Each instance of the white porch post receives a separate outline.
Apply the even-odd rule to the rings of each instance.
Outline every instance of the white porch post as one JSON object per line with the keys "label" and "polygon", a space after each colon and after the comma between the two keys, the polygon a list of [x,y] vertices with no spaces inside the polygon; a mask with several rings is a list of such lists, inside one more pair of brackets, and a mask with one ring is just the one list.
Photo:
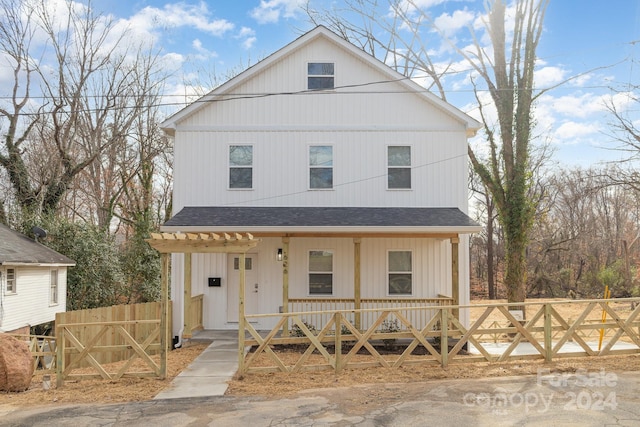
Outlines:
{"label": "white porch post", "polygon": [[183,338],[188,339],[192,337],[192,329],[193,325],[191,323],[191,305],[192,283],[192,253],[184,253],[184,289],[183,304],[184,308],[183,317],[184,325],[183,334]]}
{"label": "white porch post", "polygon": [[[289,295],[289,275],[288,271],[289,267],[289,245],[290,237],[282,237],[283,248],[282,269],[283,277],[282,290],[283,298],[282,313],[288,313]],[[282,336],[284,337],[289,336],[289,321],[287,320],[283,326]]]}
{"label": "white porch post", "polygon": [[[354,308],[358,311],[361,307],[361,238],[353,238],[354,244]],[[357,312],[355,316],[355,328],[359,330],[361,329],[361,313]]]}
{"label": "white porch post", "polygon": [[239,307],[238,330],[238,339],[239,345],[238,352],[238,371],[241,376],[244,375],[244,355],[245,323],[245,263],[246,255],[244,252],[240,254],[239,261],[240,264],[239,269],[240,274],[239,293]]}
{"label": "white porch post", "polygon": [[[459,276],[459,237],[453,237],[449,240],[451,241],[452,277],[452,297],[454,305],[458,305],[460,301],[459,294],[460,287]],[[453,315],[459,320],[459,310],[454,308]]]}

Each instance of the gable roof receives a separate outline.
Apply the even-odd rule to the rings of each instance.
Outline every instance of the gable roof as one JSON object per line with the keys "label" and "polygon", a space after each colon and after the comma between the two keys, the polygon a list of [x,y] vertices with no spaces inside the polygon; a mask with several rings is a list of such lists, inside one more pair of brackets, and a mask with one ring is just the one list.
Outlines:
{"label": "gable roof", "polygon": [[394,70],[376,58],[342,38],[324,26],[318,26],[261,61],[236,76],[171,116],[161,123],[161,128],[170,135],[174,135],[178,122],[207,106],[212,101],[221,96],[230,92],[235,88],[288,55],[319,38],[325,38],[367,63],[384,75],[391,81],[395,81],[406,88],[409,92],[413,92],[429,103],[465,125],[468,137],[474,136],[477,130],[481,128],[481,124],[477,121],[427,90],[412,80]]}
{"label": "gable roof", "polygon": [[0,223],[0,265],[53,265],[72,266],[76,265],[75,261],[21,234]]}
{"label": "gable roof", "polygon": [[457,233],[465,234],[479,232],[482,227],[457,208],[343,207],[227,207],[185,207],[161,227],[163,231],[206,231],[210,232],[223,231],[233,231],[257,233],[277,232],[284,233],[306,233],[321,232],[329,234],[348,233]]}

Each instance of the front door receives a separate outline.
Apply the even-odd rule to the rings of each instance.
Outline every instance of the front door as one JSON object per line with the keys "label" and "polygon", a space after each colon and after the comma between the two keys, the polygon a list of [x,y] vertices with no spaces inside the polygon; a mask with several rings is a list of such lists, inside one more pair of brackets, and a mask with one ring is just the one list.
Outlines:
{"label": "front door", "polygon": [[[227,279],[227,320],[230,322],[238,322],[239,318],[239,295],[240,273],[240,255],[236,254],[228,254]],[[258,310],[259,294],[257,254],[246,254],[245,261],[245,314],[257,314]]]}

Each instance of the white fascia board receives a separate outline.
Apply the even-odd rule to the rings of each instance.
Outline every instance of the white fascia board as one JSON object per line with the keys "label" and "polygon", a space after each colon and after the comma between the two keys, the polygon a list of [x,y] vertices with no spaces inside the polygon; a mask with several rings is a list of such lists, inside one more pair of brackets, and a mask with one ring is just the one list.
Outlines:
{"label": "white fascia board", "polygon": [[40,263],[18,262],[13,262],[9,261],[0,263],[0,265],[11,267],[72,267],[76,265],[75,263],[71,264],[67,263]]}

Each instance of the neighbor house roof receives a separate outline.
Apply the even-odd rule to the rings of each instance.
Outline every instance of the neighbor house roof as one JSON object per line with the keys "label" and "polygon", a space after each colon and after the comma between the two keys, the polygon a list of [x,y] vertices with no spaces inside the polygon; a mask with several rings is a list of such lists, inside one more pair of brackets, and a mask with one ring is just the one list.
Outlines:
{"label": "neighbor house roof", "polygon": [[481,231],[481,226],[457,208],[385,207],[230,207],[185,207],[162,226],[162,231],[180,231],[184,232],[197,231],[207,232],[226,231],[238,231],[256,233],[282,232],[287,233],[314,232],[337,233],[472,233]]}
{"label": "neighbor house roof", "polygon": [[467,130],[467,136],[474,136],[477,130],[481,128],[481,123],[424,88],[412,80],[407,78],[373,56],[339,36],[324,26],[320,25],[311,30],[292,42],[218,87],[168,118],[161,124],[161,128],[169,134],[174,135],[179,122],[203,108],[207,108],[211,101],[231,92],[235,88],[242,84],[288,55],[319,38],[324,38],[344,49],[387,76],[390,81],[396,81],[407,89],[442,111],[464,124]]}
{"label": "neighbor house roof", "polygon": [[77,263],[69,258],[35,241],[20,233],[15,231],[0,223],[0,265],[54,265],[73,266]]}

